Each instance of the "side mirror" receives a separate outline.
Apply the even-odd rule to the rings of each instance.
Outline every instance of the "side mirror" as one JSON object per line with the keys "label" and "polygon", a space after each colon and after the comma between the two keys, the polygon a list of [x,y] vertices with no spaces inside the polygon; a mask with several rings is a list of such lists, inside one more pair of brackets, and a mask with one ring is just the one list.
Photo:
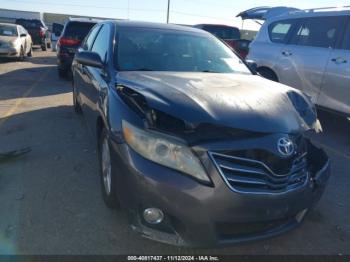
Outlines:
{"label": "side mirror", "polygon": [[103,68],[104,66],[104,65],[99,55],[96,53],[95,52],[81,51],[82,52],[77,52],[75,56],[75,60],[79,63],[83,65],[99,68]]}
{"label": "side mirror", "polygon": [[19,37],[26,37],[28,35],[24,33],[19,35],[21,36]]}
{"label": "side mirror", "polygon": [[249,69],[255,73],[257,73],[258,67],[256,62],[252,60],[246,60],[247,66],[248,64]]}

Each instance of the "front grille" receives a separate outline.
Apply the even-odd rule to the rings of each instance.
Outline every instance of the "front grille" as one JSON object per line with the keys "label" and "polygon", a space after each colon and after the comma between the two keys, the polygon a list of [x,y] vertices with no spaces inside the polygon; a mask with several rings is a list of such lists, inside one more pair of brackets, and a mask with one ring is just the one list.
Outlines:
{"label": "front grille", "polygon": [[228,185],[233,191],[247,193],[282,193],[302,186],[306,184],[309,176],[307,169],[307,153],[305,152],[292,158],[292,160],[288,159],[280,159],[280,165],[286,165],[290,167],[288,173],[276,173],[269,165],[262,161],[258,160],[240,157],[214,152],[208,152],[211,158],[218,170],[220,174]]}

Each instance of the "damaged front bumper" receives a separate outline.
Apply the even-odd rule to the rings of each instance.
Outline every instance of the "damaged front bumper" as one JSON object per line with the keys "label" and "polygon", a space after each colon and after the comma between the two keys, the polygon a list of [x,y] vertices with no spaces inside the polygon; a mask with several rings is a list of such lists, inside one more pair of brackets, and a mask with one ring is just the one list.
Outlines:
{"label": "damaged front bumper", "polygon": [[[217,163],[209,152],[227,152],[227,148],[232,148],[248,150],[257,146],[257,141],[253,138],[251,141],[225,142],[218,142],[193,148],[203,163],[212,182],[212,185],[205,185],[184,174],[157,164],[145,159],[131,149],[128,145],[112,142],[112,153],[113,163],[119,170],[117,190],[120,203],[128,211],[132,228],[147,238],[170,244],[181,246],[196,246],[202,247],[228,245],[267,238],[281,234],[298,226],[303,220],[308,211],[318,202],[323,193],[330,174],[330,165],[327,155],[310,142],[306,143],[308,152],[306,157],[307,165],[301,172],[305,172],[306,176],[296,176],[295,182],[293,174],[287,182],[282,183],[284,178],[276,177],[276,185],[268,179],[267,187],[262,186],[262,180],[259,186],[254,186],[245,191],[234,183],[230,184],[224,177]],[[142,217],[143,209],[155,207],[163,211],[165,217],[162,223],[157,225],[148,224]],[[261,147],[269,147],[274,136],[259,139]],[[248,172],[244,170],[240,173],[231,176],[240,177]],[[248,181],[254,181],[254,176],[250,175]],[[235,169],[236,163],[231,163]],[[307,177],[303,181],[300,177]],[[256,169],[258,175],[260,171]]]}

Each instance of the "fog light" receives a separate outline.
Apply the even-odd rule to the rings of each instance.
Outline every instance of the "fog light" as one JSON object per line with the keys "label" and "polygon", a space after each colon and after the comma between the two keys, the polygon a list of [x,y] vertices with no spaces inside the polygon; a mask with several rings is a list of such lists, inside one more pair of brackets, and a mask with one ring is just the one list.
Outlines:
{"label": "fog light", "polygon": [[164,214],[163,213],[160,209],[156,208],[148,208],[144,210],[143,215],[144,218],[147,223],[154,224],[158,224],[162,222],[164,218]]}

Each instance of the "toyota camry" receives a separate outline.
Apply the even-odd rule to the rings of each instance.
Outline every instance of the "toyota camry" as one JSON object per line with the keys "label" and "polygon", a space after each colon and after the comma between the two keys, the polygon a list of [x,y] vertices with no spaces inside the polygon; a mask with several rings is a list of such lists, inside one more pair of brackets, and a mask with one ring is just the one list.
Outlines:
{"label": "toyota camry", "polygon": [[83,114],[97,144],[100,168],[101,186],[104,201],[109,208],[122,208],[128,215],[131,228],[145,237],[166,243],[183,246],[203,246],[228,245],[271,237],[288,231],[300,225],[323,194],[330,172],[329,160],[324,151],[313,144],[313,140],[322,130],[314,107],[309,98],[298,90],[264,79],[255,73],[252,66],[244,62],[227,46],[211,34],[199,29],[174,25],[121,21],[105,21],[94,26],[76,53],[73,63],[73,99],[75,112]]}

